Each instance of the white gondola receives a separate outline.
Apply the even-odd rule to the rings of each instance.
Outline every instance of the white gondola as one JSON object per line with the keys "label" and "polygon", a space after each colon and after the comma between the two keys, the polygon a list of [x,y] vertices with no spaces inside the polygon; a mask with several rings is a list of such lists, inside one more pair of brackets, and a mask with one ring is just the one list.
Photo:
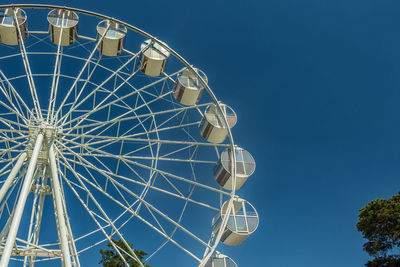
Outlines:
{"label": "white gondola", "polygon": [[155,77],[161,75],[164,71],[167,60],[170,54],[163,46],[156,42],[152,42],[150,39],[141,44],[141,49],[142,53],[141,62],[141,71],[149,76]]}
{"label": "white gondola", "polygon": [[[48,14],[47,19],[49,23],[49,29],[51,41],[56,44],[60,44],[62,46],[67,46],[72,44],[76,42],[78,31],[78,24],[79,20],[78,15],[74,12],[69,10],[59,9],[52,9]],[[59,41],[61,37],[61,42]]]}
{"label": "white gondola", "polygon": [[[218,110],[217,106],[214,104],[210,104],[206,109],[202,120],[199,126],[200,133],[203,138],[210,142],[215,143],[222,143],[226,139],[228,132],[224,122],[224,116]],[[228,106],[224,104],[219,104],[222,110],[226,117],[228,123],[228,127],[231,128],[236,124],[237,118],[235,112]]]}
{"label": "white gondola", "polygon": [[[248,177],[254,173],[255,169],[255,161],[249,152],[241,148],[237,147],[235,148],[236,162],[236,183],[235,189],[237,190],[241,188],[243,184],[247,181]],[[231,147],[221,153],[221,156],[214,168],[214,176],[218,184],[225,189],[232,190],[232,186],[233,178],[231,172],[232,163]]]}
{"label": "white gondola", "polygon": [[[8,8],[0,13],[0,40],[3,44],[12,45],[17,45],[20,43],[19,38],[19,31],[20,29],[21,36],[23,40],[26,40],[28,36],[27,22],[27,18],[26,14],[23,10],[19,8],[13,9],[12,8]],[[14,10],[15,10],[18,23],[19,27],[18,31],[18,27],[15,22],[15,17]]]}
{"label": "white gondola", "polygon": [[259,222],[259,218],[257,213],[254,207],[250,203],[243,199],[235,197],[233,201],[233,207],[229,215],[227,212],[230,199],[224,203],[220,211],[214,218],[212,223],[213,229],[214,234],[217,234],[221,227],[221,224],[225,216],[229,216],[227,224],[223,231],[220,241],[227,245],[235,246],[240,244],[250,235],[257,229]]}
{"label": "white gondola", "polygon": [[104,34],[107,29],[107,32],[104,37],[99,46],[99,50],[101,54],[108,56],[116,56],[122,53],[124,47],[127,31],[126,27],[118,23],[112,21],[106,20],[102,20],[97,26],[97,38],[100,39]]}
{"label": "white gondola", "polygon": [[217,252],[212,256],[210,258],[203,266],[206,267],[237,267],[237,264],[229,257],[224,255]]}
{"label": "white gondola", "polygon": [[[179,74],[178,74],[174,90],[174,96],[176,100],[182,104],[187,105],[193,105],[197,104],[201,97],[202,91],[203,93],[204,86],[195,74],[190,69],[185,69]],[[207,83],[208,81],[206,75],[200,70],[194,69],[197,74],[201,76],[202,79]]]}

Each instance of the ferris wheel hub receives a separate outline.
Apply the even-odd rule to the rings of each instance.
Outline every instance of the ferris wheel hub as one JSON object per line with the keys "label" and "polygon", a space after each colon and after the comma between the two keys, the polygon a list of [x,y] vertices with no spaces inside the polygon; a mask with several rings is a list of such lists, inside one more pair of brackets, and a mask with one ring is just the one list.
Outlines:
{"label": "ferris wheel hub", "polygon": [[49,139],[47,140],[52,140],[62,134],[62,128],[55,125],[47,122],[42,119],[31,120],[29,127],[29,136],[32,138],[36,138],[36,137],[39,133],[43,133],[45,138]]}
{"label": "ferris wheel hub", "polygon": [[[58,127],[53,124],[47,122],[42,119],[31,120],[29,127],[29,135],[32,143],[34,143],[39,133],[43,133],[44,140],[43,144],[38,156],[38,165],[44,165],[48,164],[48,152],[50,145],[55,139],[59,138],[62,133],[62,128]],[[33,146],[29,145],[27,146],[28,160],[32,156]]]}

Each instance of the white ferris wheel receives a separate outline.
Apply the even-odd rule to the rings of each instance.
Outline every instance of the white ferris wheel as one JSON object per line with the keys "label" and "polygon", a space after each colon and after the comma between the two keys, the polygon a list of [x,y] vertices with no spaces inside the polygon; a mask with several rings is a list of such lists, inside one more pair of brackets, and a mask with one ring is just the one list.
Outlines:
{"label": "white ferris wheel", "polygon": [[[235,144],[230,129],[235,125],[237,118],[233,110],[218,100],[207,84],[207,78],[204,72],[194,67],[161,40],[123,21],[85,10],[49,5],[24,4],[0,6],[0,259],[0,266],[40,266],[47,263],[66,266],[86,266],[85,253],[109,242],[125,264],[136,260],[141,267],[166,253],[173,256],[174,266],[181,266],[178,259],[182,254],[193,258],[193,266],[220,267],[232,267],[237,266],[231,258],[218,252],[220,247],[226,245],[237,246],[256,230],[259,222],[257,212],[251,204],[237,195],[238,190],[255,171],[255,161],[249,153]],[[142,262],[134,252],[136,248],[149,252]],[[125,250],[112,241],[120,240],[126,245]],[[90,259],[95,266],[99,259]]]}

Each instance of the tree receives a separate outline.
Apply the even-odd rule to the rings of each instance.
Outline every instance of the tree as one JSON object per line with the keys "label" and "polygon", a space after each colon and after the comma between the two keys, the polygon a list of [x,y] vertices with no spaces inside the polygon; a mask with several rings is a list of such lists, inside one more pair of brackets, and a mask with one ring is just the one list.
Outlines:
{"label": "tree", "polygon": [[[111,243],[107,243],[106,245],[109,249],[105,250],[101,249],[99,251],[102,256],[102,260],[100,262],[103,266],[108,267],[125,267],[124,262],[115,250]],[[129,255],[133,254],[126,254],[130,252],[129,251],[128,247],[124,244],[122,240],[118,240],[112,239],[112,241],[117,247],[121,249],[120,252],[123,256],[126,261],[129,265],[129,267],[140,267],[139,263],[134,260]],[[136,250],[135,248],[134,252],[136,255],[142,262],[145,267],[152,267],[143,263],[143,257],[148,254],[142,250]],[[128,243],[131,249],[133,244]]]}
{"label": "tree", "polygon": [[368,267],[396,267],[400,266],[400,197],[400,193],[389,199],[377,199],[372,201],[362,208],[358,216],[359,220],[356,225],[358,229],[368,241],[363,246],[365,251],[374,258],[365,265]]}

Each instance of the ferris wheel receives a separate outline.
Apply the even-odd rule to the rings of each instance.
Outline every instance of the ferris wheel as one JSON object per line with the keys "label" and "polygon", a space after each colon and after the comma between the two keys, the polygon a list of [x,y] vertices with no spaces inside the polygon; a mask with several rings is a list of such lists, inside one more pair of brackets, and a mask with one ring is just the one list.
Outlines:
{"label": "ferris wheel", "polygon": [[[220,267],[237,266],[231,258],[218,252],[222,245],[238,246],[257,229],[259,221],[257,212],[251,204],[237,195],[238,191],[254,172],[256,163],[250,153],[235,144],[230,130],[237,122],[236,114],[231,107],[219,101],[209,87],[206,73],[193,66],[161,40],[123,21],[89,11],[58,6],[25,4],[0,6],[0,253],[0,266],[40,266],[49,262],[66,266],[95,265],[99,260],[86,258],[87,252],[109,242],[123,262],[137,261],[140,266],[153,263],[164,255],[173,255],[175,263],[180,256],[193,258],[193,266]],[[145,250],[149,254],[142,260],[134,253],[134,249]],[[123,242],[124,248],[115,243],[116,238]]]}

